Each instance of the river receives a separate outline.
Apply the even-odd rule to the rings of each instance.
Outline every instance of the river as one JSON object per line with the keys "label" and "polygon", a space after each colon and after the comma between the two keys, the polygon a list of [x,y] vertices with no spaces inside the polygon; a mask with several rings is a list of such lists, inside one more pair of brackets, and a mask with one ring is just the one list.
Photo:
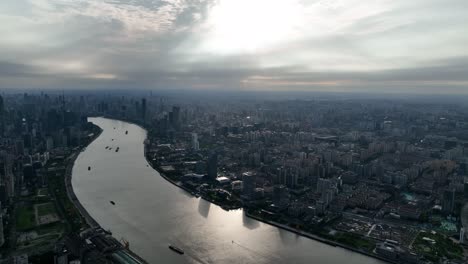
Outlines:
{"label": "river", "polygon": [[[168,182],[149,166],[144,156],[143,142],[146,137],[146,131],[139,126],[124,122],[102,118],[89,118],[89,120],[103,129],[102,134],[83,151],[76,160],[72,174],[72,185],[75,193],[82,204],[94,219],[104,228],[112,231],[117,239],[124,238],[130,242],[131,249],[150,263],[282,263],[326,263],[371,264],[384,262],[353,252],[324,244],[257,221],[244,216],[242,210],[226,211],[215,205],[190,195]],[[179,255],[167,248],[169,243],[185,249],[185,255]],[[112,147],[112,150],[105,150],[106,146]],[[110,200],[115,201],[115,205],[110,204]],[[118,146],[120,152],[114,152]]]}

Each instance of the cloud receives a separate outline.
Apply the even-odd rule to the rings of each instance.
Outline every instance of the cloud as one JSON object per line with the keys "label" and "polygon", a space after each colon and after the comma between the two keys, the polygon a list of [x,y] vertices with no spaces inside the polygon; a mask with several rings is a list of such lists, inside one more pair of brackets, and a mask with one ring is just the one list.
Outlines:
{"label": "cloud", "polygon": [[461,0],[438,1],[434,0],[384,0],[380,1],[366,0],[274,0],[136,0],[4,0],[0,4],[0,87],[55,88],[99,88],[132,87],[152,89],[224,89],[323,90],[332,89],[378,91],[388,90],[403,91],[410,89],[433,91],[438,87],[452,87],[454,92],[465,92],[466,86],[468,43],[467,16],[468,2]]}
{"label": "cloud", "polygon": [[15,76],[31,75],[37,72],[35,68],[28,65],[21,64],[2,61],[0,61],[0,77],[5,77],[10,76],[14,77]]}

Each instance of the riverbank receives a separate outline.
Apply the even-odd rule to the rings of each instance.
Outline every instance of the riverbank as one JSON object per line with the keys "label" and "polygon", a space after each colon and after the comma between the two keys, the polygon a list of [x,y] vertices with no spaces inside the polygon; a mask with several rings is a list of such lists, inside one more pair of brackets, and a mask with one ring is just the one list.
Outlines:
{"label": "riverbank", "polygon": [[[236,209],[242,209],[245,215],[250,218],[261,222],[293,233],[301,236],[321,242],[334,247],[338,247],[374,258],[383,261],[394,264],[399,264],[399,262],[393,260],[387,259],[381,256],[355,248],[351,246],[327,239],[298,229],[263,218],[249,213],[241,207]],[[146,155],[145,156],[146,160],[154,170],[160,174],[160,176],[170,183],[182,189],[191,195],[194,195],[192,190],[173,180],[167,176],[162,173],[156,168],[153,165]],[[227,211],[235,209],[226,209],[224,205],[207,198],[201,195],[200,198],[205,200],[218,206]]]}
{"label": "riverbank", "polygon": [[150,160],[148,160],[148,158],[145,154],[145,158],[147,162],[151,167],[154,170],[162,177],[167,181],[172,184],[182,189],[188,193],[189,194],[197,198],[199,197],[204,200],[211,203],[216,205],[227,211],[232,210],[237,210],[242,209],[242,207],[232,206],[228,206],[221,203],[212,199],[211,199],[205,195],[201,194],[193,194],[197,192],[196,191],[191,189],[176,181],[167,176],[163,173],[157,168],[155,168]]}
{"label": "riverbank", "polygon": [[[66,169],[65,180],[65,184],[67,193],[69,200],[73,203],[74,207],[78,210],[80,214],[84,219],[89,226],[93,228],[99,227],[99,225],[95,219],[93,219],[82,205],[74,193],[71,181],[72,179],[72,171],[76,160],[84,148],[72,154],[70,158],[71,160],[68,165]],[[102,131],[101,129],[101,131],[91,142],[95,140],[99,136]]]}
{"label": "riverbank", "polygon": [[263,218],[249,213],[244,210],[245,215],[250,218],[254,219],[263,223],[271,225],[296,234],[311,239],[327,244],[331,246],[338,247],[361,254],[381,260],[387,262],[394,264],[398,264],[398,262],[384,258],[378,255],[374,254],[358,249],[352,247],[341,243],[324,238],[292,227],[282,224],[269,220]]}
{"label": "riverbank", "polygon": [[[169,177],[163,173],[162,173],[160,169],[156,168],[153,164],[148,158],[145,152],[144,154],[145,158],[147,162],[151,167],[154,170],[163,178],[167,181],[175,186],[180,188],[187,192],[189,194],[197,198],[201,197],[200,198],[206,201],[216,205],[227,211],[232,210],[237,210],[242,209],[242,207],[238,207],[228,206],[210,198],[202,194],[198,194],[198,196],[194,194],[195,191],[189,188],[178,182],[173,180]],[[148,128],[145,127],[145,125],[135,120],[129,120],[111,116],[107,116],[105,115],[101,117],[120,121],[128,123],[139,127],[147,132],[148,132]],[[146,149],[146,144],[144,145],[145,149]],[[147,138],[148,140],[148,135]]]}
{"label": "riverbank", "polygon": [[[245,215],[250,218],[261,222],[293,233],[301,236],[321,242],[334,247],[340,247],[344,249],[368,256],[374,258],[390,263],[395,264],[399,264],[398,262],[391,260],[387,259],[376,254],[374,254],[334,241],[301,230],[282,224],[269,220],[263,218],[249,213],[243,208],[237,208],[243,210]],[[182,189],[193,196],[192,190],[174,181],[170,178],[162,173],[152,165],[152,164],[145,155],[147,161],[153,169],[161,175],[161,177],[168,181],[170,183]],[[218,206],[227,211],[236,209],[227,209],[221,204],[206,198],[204,196],[200,196],[200,198],[205,200]]]}
{"label": "riverbank", "polygon": [[[83,206],[79,200],[74,192],[72,184],[72,176],[73,168],[78,157],[84,150],[102,134],[103,130],[96,126],[99,132],[92,137],[87,144],[82,146],[69,157],[69,161],[67,165],[65,176],[65,184],[67,195],[69,199],[90,228],[102,228],[99,224],[88,212]],[[149,264],[147,262],[131,250],[122,245],[120,241],[114,238],[115,242],[120,244],[122,248],[125,248],[125,252],[135,259],[139,262],[145,264]]]}
{"label": "riverbank", "polygon": [[[299,230],[276,222],[246,213],[245,215],[250,218],[277,228],[279,228],[312,240],[327,244],[333,247],[338,247],[375,259],[391,263],[399,263],[391,260],[386,259],[371,252],[366,252],[361,249],[350,246],[333,241],[326,238],[322,237]],[[185,186],[178,181],[172,179],[167,175],[164,174],[161,169],[158,169],[158,166],[152,162],[151,157],[146,155],[146,151],[145,149],[144,154],[147,164],[149,164],[154,171],[158,172],[163,179],[177,187],[178,187],[196,197],[199,197],[193,193],[197,192]],[[122,119],[117,119],[110,117],[106,117],[113,119],[133,124],[143,129],[147,132],[147,136],[145,140],[149,139],[148,136],[150,131],[146,129],[144,125],[135,122]],[[223,204],[218,202],[212,201],[208,198],[203,196],[200,194],[201,198],[222,208],[223,209],[228,211]]]}
{"label": "riverbank", "polygon": [[[248,213],[243,207],[239,208],[231,209],[226,208],[226,206],[222,204],[207,198],[200,194],[200,198],[205,200],[218,206],[225,210],[230,211],[228,210],[242,209],[245,215],[250,218],[261,222],[296,234],[307,238],[311,239],[336,247],[340,247],[344,249],[368,256],[374,258],[387,262],[394,264],[398,264],[398,262],[391,260],[387,259],[376,254],[371,253],[357,248],[324,238],[286,225],[282,224]],[[145,155],[146,160],[151,167],[157,172],[158,172],[160,176],[173,185],[182,189],[191,195],[194,195],[192,190],[173,180],[167,176],[163,173],[157,168],[155,168],[147,155]]]}

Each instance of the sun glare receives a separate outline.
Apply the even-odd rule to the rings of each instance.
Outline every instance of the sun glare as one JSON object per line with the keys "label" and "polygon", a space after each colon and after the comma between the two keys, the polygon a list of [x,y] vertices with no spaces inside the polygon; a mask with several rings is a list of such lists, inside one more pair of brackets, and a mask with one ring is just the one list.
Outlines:
{"label": "sun glare", "polygon": [[303,13],[301,10],[301,6],[297,1],[279,0],[272,1],[270,0],[221,0],[211,11],[205,27],[208,33],[201,47],[204,52],[221,53],[255,52],[261,49],[264,50],[272,46],[296,37],[299,32],[297,29],[303,20]]}
{"label": "sun glare", "polygon": [[[363,19],[378,15],[390,9],[391,2],[387,0],[368,2],[363,2],[359,0],[327,0],[308,2],[296,0],[219,0],[215,6],[211,8],[206,21],[201,28],[201,32],[196,32],[201,38],[201,42],[196,50],[202,53],[224,54],[261,53],[267,52],[286,43],[292,43],[298,40],[308,38],[318,38],[335,34],[340,34],[355,23]],[[376,31],[375,27],[370,26],[366,29]]]}

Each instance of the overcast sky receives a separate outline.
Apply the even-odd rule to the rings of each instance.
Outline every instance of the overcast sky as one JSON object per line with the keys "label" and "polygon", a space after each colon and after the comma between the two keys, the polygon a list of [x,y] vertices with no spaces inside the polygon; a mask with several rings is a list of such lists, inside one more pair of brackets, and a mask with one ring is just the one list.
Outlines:
{"label": "overcast sky", "polygon": [[0,89],[15,88],[103,89],[108,88],[249,90],[294,90],[453,93],[468,93],[468,0],[330,0],[324,1],[288,0],[0,0]]}

